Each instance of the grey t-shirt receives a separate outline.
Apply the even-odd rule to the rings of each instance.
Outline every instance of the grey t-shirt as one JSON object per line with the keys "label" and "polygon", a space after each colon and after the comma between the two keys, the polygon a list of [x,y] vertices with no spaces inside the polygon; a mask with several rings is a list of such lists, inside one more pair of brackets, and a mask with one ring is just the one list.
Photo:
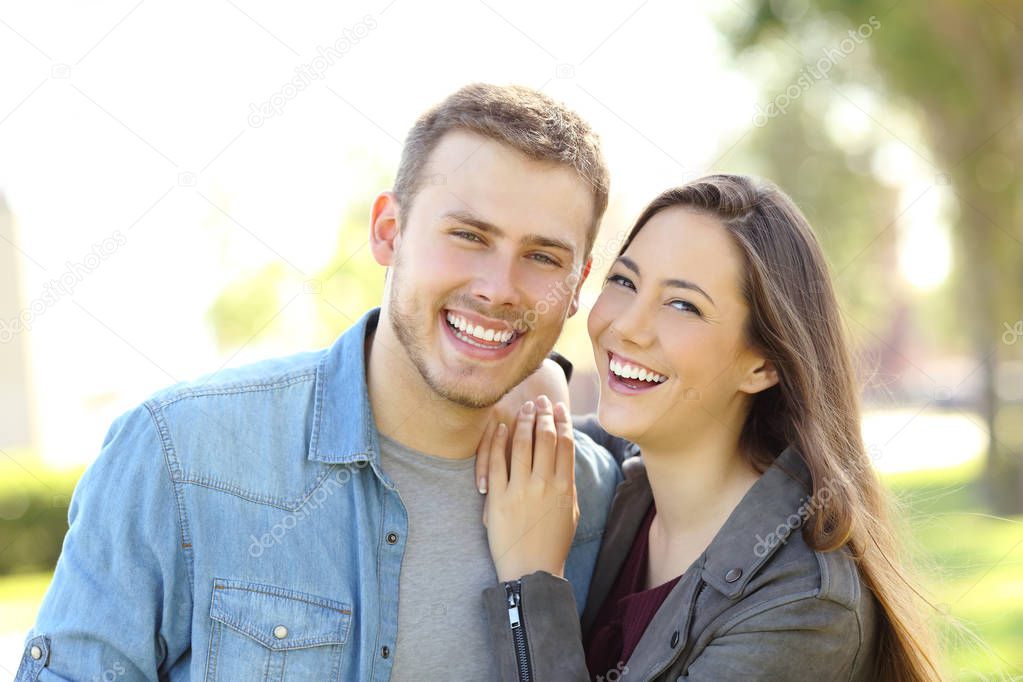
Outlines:
{"label": "grey t-shirt", "polygon": [[394,481],[408,514],[409,528],[400,576],[397,640],[393,649],[392,681],[434,679],[436,675],[449,680],[494,680],[498,675],[488,635],[486,616],[482,600],[482,591],[497,584],[497,576],[490,554],[486,531],[482,524],[483,498],[477,491],[474,482],[475,457],[461,460],[445,459],[414,451],[380,433],[380,444],[383,469]]}

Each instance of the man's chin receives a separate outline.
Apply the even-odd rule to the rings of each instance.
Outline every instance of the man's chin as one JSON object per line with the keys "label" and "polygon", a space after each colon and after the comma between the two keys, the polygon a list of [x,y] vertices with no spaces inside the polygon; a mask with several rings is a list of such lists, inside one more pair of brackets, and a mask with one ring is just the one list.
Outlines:
{"label": "man's chin", "polygon": [[446,377],[440,378],[435,375],[431,376],[423,375],[427,383],[437,399],[447,401],[462,407],[473,409],[485,409],[491,407],[499,401],[510,389],[496,391],[495,386],[499,381],[489,381],[481,377]]}
{"label": "man's chin", "polygon": [[472,409],[487,409],[499,402],[503,394],[497,395],[490,392],[483,394],[475,392],[466,392],[464,387],[459,389],[443,390],[433,389],[439,398],[443,399],[462,407]]}

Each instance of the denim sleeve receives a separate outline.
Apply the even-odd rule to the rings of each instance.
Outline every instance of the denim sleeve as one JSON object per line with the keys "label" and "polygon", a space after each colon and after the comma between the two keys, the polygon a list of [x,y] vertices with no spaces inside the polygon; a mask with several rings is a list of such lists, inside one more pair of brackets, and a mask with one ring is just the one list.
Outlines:
{"label": "denim sleeve", "polygon": [[585,602],[615,490],[622,479],[621,470],[607,450],[596,443],[585,434],[574,430],[576,455],[575,480],[580,515],[571,549],[565,564],[565,576],[575,591],[575,597],[580,613]]}
{"label": "denim sleeve", "polygon": [[32,630],[28,634],[16,682],[35,680],[158,680],[189,650],[192,597],[183,550],[183,520],[154,417],[144,406],[119,417],[110,428],[98,458],[87,470],[76,487],[69,510],[69,526],[55,572]]}
{"label": "denim sleeve", "polygon": [[595,414],[590,414],[581,416],[573,416],[573,424],[574,428],[584,433],[610,453],[619,466],[625,459],[638,453],[638,448],[628,440],[608,433],[600,424]]}
{"label": "denim sleeve", "polygon": [[841,604],[812,597],[808,597],[767,609],[726,627],[724,633],[710,641],[700,655],[690,664],[686,681],[714,681],[730,679],[757,680],[854,680],[854,672],[863,665],[863,635],[857,613]]}

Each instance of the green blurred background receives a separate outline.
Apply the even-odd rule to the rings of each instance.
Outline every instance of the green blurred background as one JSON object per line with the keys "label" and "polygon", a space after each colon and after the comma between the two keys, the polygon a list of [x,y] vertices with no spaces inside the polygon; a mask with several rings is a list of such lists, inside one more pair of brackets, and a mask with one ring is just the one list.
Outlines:
{"label": "green blurred background", "polygon": [[[815,2],[755,1],[698,5],[686,10],[713,28],[717,49],[707,54],[750,86],[743,125],[712,143],[713,153],[691,168],[663,133],[651,137],[634,111],[627,120],[593,92],[602,75],[574,67],[579,106],[613,148],[637,146],[672,163],[645,188],[645,197],[616,190],[598,244],[592,281],[600,279],[616,244],[644,201],[665,187],[712,169],[759,174],[779,183],[802,207],[824,243],[863,370],[866,442],[903,513],[906,539],[943,638],[950,680],[1023,679],[1023,120],[1023,7],[1016,1],[937,0],[931,3],[819,0]],[[382,295],[382,272],[364,247],[369,202],[392,181],[396,149],[377,154],[369,143],[338,161],[357,169],[333,231],[317,266],[302,272],[282,257],[247,262],[209,297],[196,330],[215,345],[217,366],[281,351],[326,346]],[[44,593],[67,525],[67,504],[86,462],[58,467],[12,435],[0,443],[0,677],[11,668]],[[686,109],[712,108],[736,99],[734,82],[721,78],[708,87],[697,73],[708,68],[697,53],[676,61],[659,57],[657,42],[631,35],[643,51],[624,58],[648,65],[636,78],[635,93],[650,108],[669,98],[682,126]],[[542,28],[542,7],[523,14],[495,3],[475,18],[482,33],[515,45],[516,54],[553,44]],[[584,310],[597,293],[594,281],[587,284],[583,312],[569,322],[558,348],[578,364],[572,396],[576,413],[592,408],[595,395]],[[657,22],[669,8],[645,1],[613,11],[614,19],[599,30],[612,54],[641,21]],[[517,80],[553,90],[565,73],[556,70],[545,83],[523,66]],[[0,405],[11,424],[23,419],[15,397]],[[614,165],[618,154],[609,154],[613,181],[641,169]],[[29,384],[15,366],[3,380]],[[431,100],[453,88],[439,77]],[[412,23],[388,5],[380,15]],[[281,314],[288,307],[303,309],[299,317]],[[450,26],[429,40],[454,36]],[[462,81],[488,76],[466,71]],[[191,375],[210,369],[194,363]],[[168,381],[152,379],[150,390]]]}

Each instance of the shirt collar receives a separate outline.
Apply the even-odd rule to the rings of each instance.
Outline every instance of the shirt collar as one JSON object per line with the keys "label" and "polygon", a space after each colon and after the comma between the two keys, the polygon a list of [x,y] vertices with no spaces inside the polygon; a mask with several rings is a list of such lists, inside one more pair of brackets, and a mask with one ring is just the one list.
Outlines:
{"label": "shirt collar", "polygon": [[368,312],[353,326],[342,334],[321,358],[316,371],[315,392],[308,460],[330,463],[370,463],[379,470],[379,444],[366,382],[365,351],[367,335],[375,331],[381,309],[375,308]]}

